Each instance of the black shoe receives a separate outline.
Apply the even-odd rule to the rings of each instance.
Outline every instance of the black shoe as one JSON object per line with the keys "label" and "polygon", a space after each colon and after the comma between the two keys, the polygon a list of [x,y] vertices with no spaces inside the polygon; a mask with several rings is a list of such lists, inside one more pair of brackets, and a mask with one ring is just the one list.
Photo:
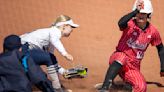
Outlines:
{"label": "black shoe", "polygon": [[63,92],[65,91],[61,88],[57,89],[54,89],[55,92]]}
{"label": "black shoe", "polygon": [[101,92],[109,92],[108,88],[99,88],[98,91]]}

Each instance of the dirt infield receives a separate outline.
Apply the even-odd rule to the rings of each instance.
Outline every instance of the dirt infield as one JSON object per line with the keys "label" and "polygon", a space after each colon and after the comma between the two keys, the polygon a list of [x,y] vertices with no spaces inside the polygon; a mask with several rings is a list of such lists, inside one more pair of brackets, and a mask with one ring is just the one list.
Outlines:
{"label": "dirt infield", "polygon": [[[118,28],[117,23],[120,17],[127,13],[131,11],[134,0],[0,0],[0,51],[2,51],[2,45],[3,39],[6,35],[11,34],[20,34],[44,27],[48,27],[54,21],[57,16],[61,14],[65,14],[71,16],[74,20],[74,21],[80,25],[80,28],[74,30],[74,31],[68,39],[62,39],[66,49],[74,56],[74,63],[68,62],[57,52],[55,52],[58,58],[60,64],[67,68],[74,66],[74,64],[80,64],[84,65],[89,68],[89,74],[87,78],[83,79],[78,79],[66,80],[61,77],[62,82],[66,87],[71,89],[75,92],[96,92],[93,87],[95,84],[103,81],[108,65],[108,59],[111,53],[114,51],[120,37],[121,33]],[[148,88],[147,92],[164,92],[164,78],[161,78],[159,74],[159,61],[156,49],[155,47],[149,46],[149,47],[142,62],[141,69],[142,72],[145,77],[148,84]],[[160,33],[164,43],[164,20],[163,22],[164,16],[164,0],[152,0],[154,11],[151,22],[156,26]],[[118,76],[115,81],[122,81]]]}

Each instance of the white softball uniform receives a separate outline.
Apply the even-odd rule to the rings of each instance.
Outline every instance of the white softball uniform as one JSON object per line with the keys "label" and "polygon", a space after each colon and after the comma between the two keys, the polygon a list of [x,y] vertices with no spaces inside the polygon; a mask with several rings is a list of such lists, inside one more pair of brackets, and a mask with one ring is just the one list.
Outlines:
{"label": "white softball uniform", "polygon": [[55,47],[64,57],[67,53],[63,45],[60,40],[62,35],[61,36],[61,32],[57,27],[53,26],[49,28],[38,29],[32,32],[24,34],[19,37],[21,37],[21,41],[23,45],[26,41],[27,42],[32,45],[33,45],[33,48],[38,48],[38,47],[43,50],[46,50],[52,53],[53,55]]}

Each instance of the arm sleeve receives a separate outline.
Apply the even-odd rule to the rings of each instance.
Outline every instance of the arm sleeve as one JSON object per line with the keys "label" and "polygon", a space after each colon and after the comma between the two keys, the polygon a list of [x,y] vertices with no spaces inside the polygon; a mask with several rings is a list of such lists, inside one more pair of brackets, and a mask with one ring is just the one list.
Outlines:
{"label": "arm sleeve", "polygon": [[158,54],[160,59],[160,63],[161,67],[160,65],[161,69],[161,72],[164,72],[164,48],[162,43],[156,46],[156,47],[158,51]]}
{"label": "arm sleeve", "polygon": [[64,57],[67,53],[61,41],[60,42],[60,37],[59,36],[54,34],[55,33],[51,33],[50,36],[50,41],[53,46],[54,46]]}
{"label": "arm sleeve", "polygon": [[136,8],[136,10],[124,16],[118,21],[118,25],[120,29],[121,30],[126,29],[124,28],[128,27],[128,22],[131,18],[132,20],[132,16],[133,17],[139,12]]}

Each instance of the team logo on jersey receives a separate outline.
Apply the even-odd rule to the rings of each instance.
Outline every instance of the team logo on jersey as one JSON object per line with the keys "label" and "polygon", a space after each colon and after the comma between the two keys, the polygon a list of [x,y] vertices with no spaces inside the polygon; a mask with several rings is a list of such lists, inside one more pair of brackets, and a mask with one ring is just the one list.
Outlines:
{"label": "team logo on jersey", "polygon": [[131,38],[128,40],[127,41],[127,45],[132,48],[135,49],[145,50],[148,44],[147,43],[143,44],[138,42],[140,41],[136,40],[135,40]]}

